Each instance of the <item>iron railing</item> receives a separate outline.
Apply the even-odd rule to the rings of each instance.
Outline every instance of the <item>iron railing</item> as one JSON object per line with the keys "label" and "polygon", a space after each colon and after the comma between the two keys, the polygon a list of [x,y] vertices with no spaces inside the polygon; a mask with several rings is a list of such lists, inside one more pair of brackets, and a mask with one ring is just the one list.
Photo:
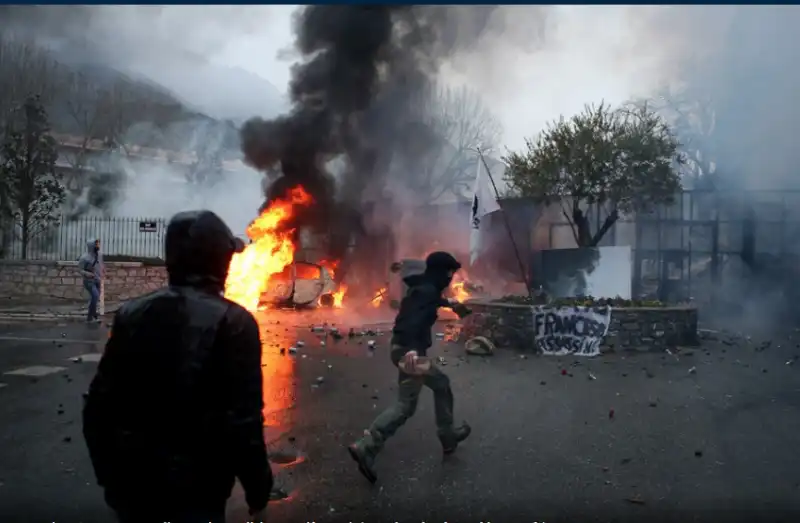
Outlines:
{"label": "iron railing", "polygon": [[83,217],[76,219],[69,219],[65,217],[51,225],[32,232],[26,246],[23,246],[21,225],[16,222],[0,223],[0,259],[17,260],[35,260],[68,261],[77,260],[86,250],[87,242],[98,238],[101,242],[102,250],[106,257],[157,258],[164,259],[164,238],[166,230],[166,222],[163,218],[141,217]]}

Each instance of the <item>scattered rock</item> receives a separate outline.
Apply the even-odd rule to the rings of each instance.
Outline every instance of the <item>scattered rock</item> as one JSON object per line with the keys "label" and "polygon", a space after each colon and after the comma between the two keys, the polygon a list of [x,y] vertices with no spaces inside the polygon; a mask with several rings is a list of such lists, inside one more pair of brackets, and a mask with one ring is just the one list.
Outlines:
{"label": "scattered rock", "polygon": [[597,379],[595,375],[594,375],[590,372],[587,377],[590,381],[595,380]]}
{"label": "scattered rock", "polygon": [[68,443],[72,441],[72,438],[69,436],[65,436],[62,441],[66,443]]}
{"label": "scattered rock", "polygon": [[297,348],[293,346],[291,348],[290,346],[288,350],[289,354],[296,354],[297,352]]}
{"label": "scattered rock", "polygon": [[319,384],[323,383],[325,381],[324,378],[325,377],[319,376],[316,378],[316,382]]}
{"label": "scattered rock", "polygon": [[694,453],[695,457],[701,457],[703,456],[703,452],[700,450],[696,450]]}
{"label": "scattered rock", "polygon": [[300,348],[304,347],[305,345],[306,344],[302,341],[297,341],[296,344],[297,347]]}
{"label": "scattered rock", "polygon": [[70,360],[74,363],[81,363],[83,362],[83,358],[81,357],[75,357]]}
{"label": "scattered rock", "polygon": [[373,348],[375,347],[376,342],[373,340],[368,340],[367,343],[368,347]]}
{"label": "scattered rock", "polygon": [[651,401],[650,403],[649,401],[649,406],[653,408],[657,407],[657,405],[658,405],[656,401]]}
{"label": "scattered rock", "polygon": [[689,374],[696,374],[697,369],[693,365],[688,371]]}
{"label": "scattered rock", "polygon": [[493,355],[496,347],[488,338],[482,336],[478,336],[469,339],[465,343],[465,352],[469,355],[488,356]]}

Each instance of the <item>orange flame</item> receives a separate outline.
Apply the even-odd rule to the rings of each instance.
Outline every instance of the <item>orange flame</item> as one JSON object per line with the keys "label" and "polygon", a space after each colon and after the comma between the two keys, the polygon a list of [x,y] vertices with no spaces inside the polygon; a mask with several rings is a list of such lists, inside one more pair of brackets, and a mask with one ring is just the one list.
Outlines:
{"label": "orange flame", "polygon": [[371,305],[375,308],[379,307],[383,301],[386,293],[388,289],[385,287],[379,290],[375,295],[371,301]]}
{"label": "orange flame", "polygon": [[242,253],[235,254],[231,262],[225,285],[225,296],[251,311],[257,310],[261,295],[268,289],[271,277],[281,272],[293,262],[295,248],[291,238],[292,230],[285,230],[281,228],[292,215],[295,206],[301,205],[306,206],[312,203],[312,198],[302,187],[298,186],[290,190],[286,199],[275,201],[248,226],[246,233],[251,242]]}
{"label": "orange flame", "polygon": [[454,276],[453,281],[450,286],[450,291],[452,298],[461,303],[467,300],[472,296],[466,285],[468,281],[468,276],[462,268]]}
{"label": "orange flame", "polygon": [[[340,283],[336,291],[332,293],[333,299],[333,305],[335,308],[339,308],[343,307],[343,302],[347,289],[347,285],[343,283]],[[332,279],[335,278],[335,272],[338,267],[338,262],[336,261],[331,262],[323,260],[318,263],[327,269]]]}

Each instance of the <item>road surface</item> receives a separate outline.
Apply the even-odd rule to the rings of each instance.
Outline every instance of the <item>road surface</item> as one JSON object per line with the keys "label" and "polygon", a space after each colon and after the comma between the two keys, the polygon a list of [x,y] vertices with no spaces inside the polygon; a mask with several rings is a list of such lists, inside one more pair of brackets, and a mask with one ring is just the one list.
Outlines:
{"label": "road surface", "polygon": [[[800,363],[792,364],[800,350],[791,338],[767,347],[743,340],[706,341],[703,347],[677,354],[611,355],[590,359],[525,356],[506,350],[488,358],[465,356],[459,345],[441,340],[435,353],[445,358],[456,396],[456,420],[467,419],[473,427],[473,435],[453,456],[443,460],[435,433],[431,395],[426,393],[415,416],[389,443],[377,463],[378,483],[371,487],[359,473],[344,449],[393,398],[397,374],[388,361],[386,334],[334,340],[312,332],[310,326],[322,320],[287,313],[275,313],[259,318],[263,328],[266,417],[266,433],[278,482],[290,497],[271,506],[271,522],[406,521],[539,521],[552,522],[593,521],[800,521]],[[80,408],[108,332],[104,326],[32,322],[0,325],[0,522],[114,521],[102,501],[81,436]],[[229,503],[229,522],[246,521],[243,498],[238,486]],[[369,350],[368,339],[376,340],[376,350]]]}

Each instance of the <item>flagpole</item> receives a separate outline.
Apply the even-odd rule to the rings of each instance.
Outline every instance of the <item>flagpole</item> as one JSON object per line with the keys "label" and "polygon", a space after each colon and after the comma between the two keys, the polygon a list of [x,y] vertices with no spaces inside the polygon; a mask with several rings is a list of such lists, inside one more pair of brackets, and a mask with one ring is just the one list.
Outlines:
{"label": "flagpole", "polygon": [[501,197],[487,163],[480,149],[476,147],[476,151],[485,169],[489,180],[494,191],[497,203],[500,208],[504,223],[517,260],[522,280],[525,285],[528,296],[533,302],[533,294],[528,281],[524,264],[521,257],[520,252],[515,241],[508,217],[500,202]]}

